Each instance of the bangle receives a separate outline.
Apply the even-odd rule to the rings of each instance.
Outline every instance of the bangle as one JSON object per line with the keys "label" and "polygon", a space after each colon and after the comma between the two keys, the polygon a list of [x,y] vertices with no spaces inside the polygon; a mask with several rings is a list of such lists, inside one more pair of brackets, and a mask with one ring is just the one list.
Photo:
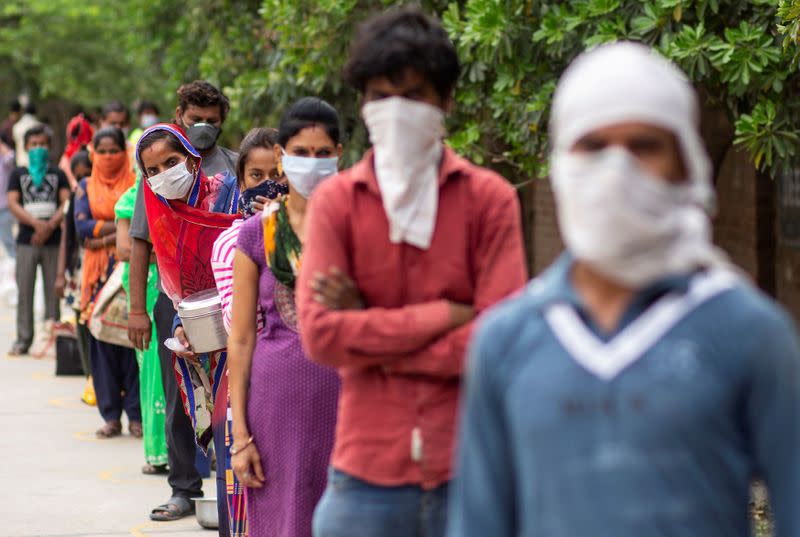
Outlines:
{"label": "bangle", "polygon": [[131,311],[128,314],[129,318],[131,316],[144,316],[149,317],[148,313],[143,311],[137,311],[139,312]]}
{"label": "bangle", "polygon": [[254,437],[251,435],[248,439],[244,445],[238,448],[235,446],[231,446],[230,450],[230,454],[233,456],[237,455],[248,447],[253,443]]}

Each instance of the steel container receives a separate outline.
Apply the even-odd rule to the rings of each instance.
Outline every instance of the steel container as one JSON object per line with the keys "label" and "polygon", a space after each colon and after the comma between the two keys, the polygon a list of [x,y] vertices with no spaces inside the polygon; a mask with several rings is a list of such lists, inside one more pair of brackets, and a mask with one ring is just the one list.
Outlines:
{"label": "steel container", "polygon": [[217,505],[216,498],[207,498],[195,498],[196,518],[201,527],[208,529],[217,529],[219,525]]}
{"label": "steel container", "polygon": [[216,289],[209,289],[191,295],[179,303],[178,314],[182,322],[183,327],[192,349],[196,353],[204,353],[224,349],[227,345],[227,332],[223,323],[220,297]]}

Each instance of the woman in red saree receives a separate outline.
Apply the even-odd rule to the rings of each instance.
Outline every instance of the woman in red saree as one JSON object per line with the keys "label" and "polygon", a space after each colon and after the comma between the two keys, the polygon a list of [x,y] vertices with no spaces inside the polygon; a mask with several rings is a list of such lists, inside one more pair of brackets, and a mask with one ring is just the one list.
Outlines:
{"label": "woman in red saree", "polygon": [[[162,288],[176,306],[181,300],[194,293],[216,287],[211,265],[212,246],[220,233],[229,227],[240,216],[210,212],[219,193],[221,179],[207,178],[201,169],[201,157],[177,125],[160,124],[146,129],[136,146],[136,159],[145,179],[142,184],[151,240],[156,256]],[[174,356],[174,368],[185,410],[193,425],[198,445],[205,451],[212,437],[212,430],[219,461],[225,461],[225,430],[227,393],[226,352],[216,352],[200,355],[189,353]],[[224,481],[218,481],[217,493],[220,516],[220,535],[228,535],[228,514]],[[220,402],[215,411],[214,402],[219,392]]]}

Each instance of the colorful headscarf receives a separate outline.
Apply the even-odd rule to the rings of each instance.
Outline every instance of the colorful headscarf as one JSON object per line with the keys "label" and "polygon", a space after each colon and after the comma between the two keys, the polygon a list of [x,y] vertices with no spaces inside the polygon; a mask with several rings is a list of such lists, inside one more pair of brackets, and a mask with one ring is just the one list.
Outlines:
{"label": "colorful headscarf", "polygon": [[64,153],[68,160],[83,146],[87,146],[92,140],[94,134],[94,130],[89,121],[85,118],[83,114],[78,114],[71,119],[68,124],[66,130],[67,144]]}

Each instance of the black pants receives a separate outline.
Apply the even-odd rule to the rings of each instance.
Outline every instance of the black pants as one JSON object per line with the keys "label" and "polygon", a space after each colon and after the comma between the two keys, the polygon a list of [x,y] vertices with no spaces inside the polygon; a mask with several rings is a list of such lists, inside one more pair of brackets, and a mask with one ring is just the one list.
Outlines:
{"label": "black pants", "polygon": [[184,410],[174,371],[172,354],[163,344],[164,340],[172,337],[172,324],[176,312],[170,299],[163,293],[159,293],[153,312],[158,340],[158,348],[166,405],[166,434],[169,468],[168,482],[172,489],[172,495],[188,498],[203,496],[202,487],[202,480],[195,466],[196,447],[192,425]]}
{"label": "black pants", "polygon": [[90,334],[89,339],[90,359],[98,409],[105,422],[114,421],[119,421],[124,409],[129,421],[141,422],[140,394],[139,385],[139,371],[134,350],[132,349],[99,341]]}

